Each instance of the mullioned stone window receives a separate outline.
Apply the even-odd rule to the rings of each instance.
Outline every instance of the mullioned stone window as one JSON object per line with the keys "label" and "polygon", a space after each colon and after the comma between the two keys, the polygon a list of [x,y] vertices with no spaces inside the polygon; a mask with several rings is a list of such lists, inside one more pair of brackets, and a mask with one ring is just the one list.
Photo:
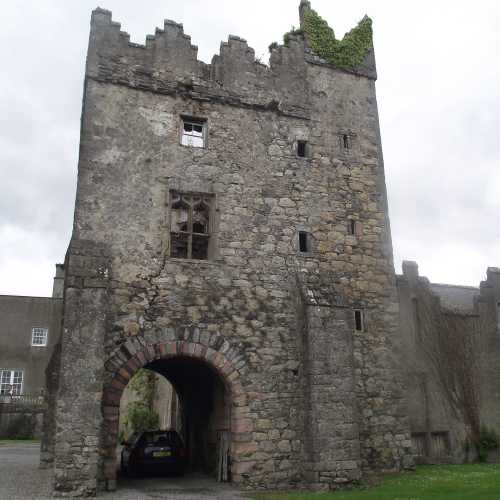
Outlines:
{"label": "mullioned stone window", "polygon": [[205,194],[189,193],[183,193],[172,191],[170,193],[170,257],[188,259],[207,260],[210,256],[212,226],[213,196]]}

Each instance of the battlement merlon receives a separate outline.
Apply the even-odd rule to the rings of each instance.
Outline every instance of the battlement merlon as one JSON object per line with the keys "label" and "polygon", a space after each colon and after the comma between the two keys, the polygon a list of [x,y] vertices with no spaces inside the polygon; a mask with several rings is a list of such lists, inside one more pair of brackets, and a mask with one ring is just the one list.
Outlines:
{"label": "battlement merlon", "polygon": [[[191,37],[184,34],[183,25],[169,20],[165,20],[163,29],[157,28],[154,35],[147,35],[145,45],[131,43],[129,34],[120,30],[122,25],[112,20],[112,12],[97,7],[92,13],[86,71],[87,77],[155,91],[168,90],[178,84],[197,85],[248,97],[259,94],[258,99],[270,102],[274,100],[283,101],[283,96],[290,93],[287,82],[291,76],[303,71],[303,78],[307,77],[307,63],[324,66],[376,80],[375,62],[372,47],[367,51],[362,63],[352,68],[336,66],[321,58],[312,48],[308,35],[302,31],[287,34],[286,44],[276,46],[271,50],[270,67],[255,59],[255,52],[244,39],[230,35],[227,42],[222,42],[219,54],[214,56],[210,65],[197,60],[197,46],[191,44]],[[300,7],[301,23],[303,17],[310,7],[309,2],[301,2]]]}

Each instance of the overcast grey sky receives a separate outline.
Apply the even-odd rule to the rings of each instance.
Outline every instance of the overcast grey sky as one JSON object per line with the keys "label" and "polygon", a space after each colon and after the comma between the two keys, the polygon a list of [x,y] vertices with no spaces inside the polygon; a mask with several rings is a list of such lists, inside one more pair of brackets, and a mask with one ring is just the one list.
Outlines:
{"label": "overcast grey sky", "polygon": [[[393,0],[312,0],[313,7],[330,23],[339,38],[367,13],[374,20],[374,38],[379,78],[377,85],[395,259],[397,273],[402,259],[417,260],[421,273],[432,281],[476,285],[483,279],[487,266],[500,266],[500,62],[500,3],[493,0],[397,2]],[[0,294],[50,295],[55,262],[62,262],[71,233],[75,191],[83,76],[91,10],[98,5],[113,11],[114,20],[120,22],[135,42],[141,42],[168,18],[184,23],[185,31],[199,48],[199,59],[209,62],[229,33],[244,37],[264,61],[268,59],[267,46],[298,23],[298,0],[182,0],[77,0],[15,0],[3,2],[0,35],[0,241]]]}

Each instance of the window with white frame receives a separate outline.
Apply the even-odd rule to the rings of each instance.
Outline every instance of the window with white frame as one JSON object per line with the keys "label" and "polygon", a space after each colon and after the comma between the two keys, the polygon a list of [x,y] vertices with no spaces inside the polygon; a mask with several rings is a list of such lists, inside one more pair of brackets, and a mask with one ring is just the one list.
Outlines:
{"label": "window with white frame", "polygon": [[36,327],[32,328],[32,346],[38,346],[43,347],[47,345],[48,333],[48,329],[46,328],[39,327]]}
{"label": "window with white frame", "polygon": [[206,137],[206,121],[201,119],[182,117],[181,145],[199,148],[205,147]]}
{"label": "window with white frame", "polygon": [[0,395],[21,395],[23,387],[23,370],[18,370],[0,369]]}

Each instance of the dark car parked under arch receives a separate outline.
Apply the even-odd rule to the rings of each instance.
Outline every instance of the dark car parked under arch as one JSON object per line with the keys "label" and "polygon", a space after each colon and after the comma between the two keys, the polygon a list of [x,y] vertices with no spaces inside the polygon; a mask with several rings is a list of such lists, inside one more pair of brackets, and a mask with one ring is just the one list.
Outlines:
{"label": "dark car parked under arch", "polygon": [[140,474],[170,474],[181,475],[185,472],[187,454],[182,440],[178,433],[174,430],[160,430],[135,433],[124,445],[121,454],[121,471],[123,475],[134,476]]}

